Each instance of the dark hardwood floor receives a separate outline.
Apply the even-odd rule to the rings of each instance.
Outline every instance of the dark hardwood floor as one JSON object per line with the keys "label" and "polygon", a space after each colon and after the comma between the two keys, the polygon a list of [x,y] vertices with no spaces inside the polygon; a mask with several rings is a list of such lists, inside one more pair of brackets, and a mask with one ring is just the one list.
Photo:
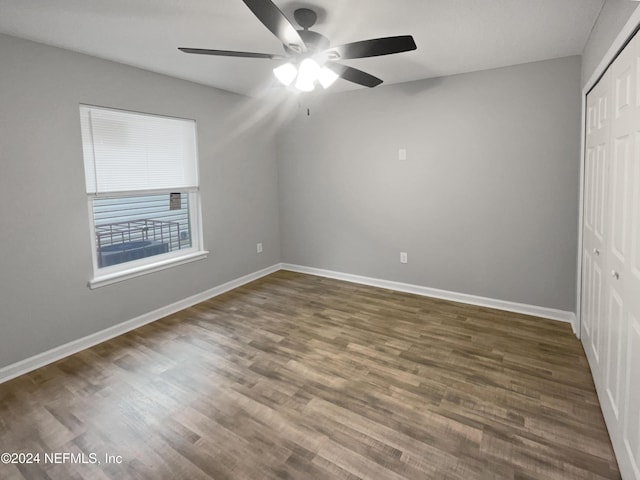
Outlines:
{"label": "dark hardwood floor", "polygon": [[614,479],[620,477],[583,350],[568,324],[294,273],[279,272],[18,378],[0,386],[0,452],[40,453],[40,463],[0,465],[1,479],[360,479]]}

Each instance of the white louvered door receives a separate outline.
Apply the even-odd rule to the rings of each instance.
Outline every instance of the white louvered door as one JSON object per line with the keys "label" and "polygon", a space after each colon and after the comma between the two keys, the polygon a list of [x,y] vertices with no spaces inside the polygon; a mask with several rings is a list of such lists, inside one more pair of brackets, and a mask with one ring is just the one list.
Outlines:
{"label": "white louvered door", "polygon": [[582,322],[581,338],[591,367],[602,408],[623,478],[640,480],[640,88],[640,36],[636,36],[620,54],[587,98],[583,235]]}

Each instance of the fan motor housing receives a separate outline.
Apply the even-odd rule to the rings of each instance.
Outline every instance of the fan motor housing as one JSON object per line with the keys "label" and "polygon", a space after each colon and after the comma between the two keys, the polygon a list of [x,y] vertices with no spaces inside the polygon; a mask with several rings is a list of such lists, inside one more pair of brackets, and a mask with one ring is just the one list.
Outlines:
{"label": "fan motor housing", "polygon": [[[328,49],[330,45],[329,39],[326,37],[316,32],[309,30],[296,30],[305,44],[309,53],[316,53]],[[299,53],[292,49],[288,45],[284,45],[285,52],[291,55],[295,55]]]}

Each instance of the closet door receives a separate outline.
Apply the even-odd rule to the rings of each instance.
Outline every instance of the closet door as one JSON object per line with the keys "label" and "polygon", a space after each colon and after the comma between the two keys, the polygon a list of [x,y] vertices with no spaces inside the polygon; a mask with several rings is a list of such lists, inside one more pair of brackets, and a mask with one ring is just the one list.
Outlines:
{"label": "closet door", "polygon": [[[585,171],[584,222],[583,234],[582,339],[592,371],[601,405],[623,478],[640,480],[640,123],[640,36],[636,36],[617,58],[601,81],[588,96]],[[604,127],[600,129],[599,104],[605,104]],[[610,124],[607,131],[607,117]]]}
{"label": "closet door", "polygon": [[626,301],[624,290],[626,277],[624,271],[629,258],[629,248],[628,235],[630,218],[629,210],[633,203],[629,201],[630,181],[630,171],[634,154],[634,124],[636,109],[636,82],[634,42],[622,52],[611,67],[613,94],[613,113],[611,133],[611,162],[609,170],[609,184],[607,217],[606,264],[606,273],[608,277],[605,294],[604,337],[603,353],[605,357],[603,385],[606,394],[603,407],[612,414],[616,423],[620,422],[620,415],[623,410],[624,354],[625,319]]}
{"label": "closet door", "polygon": [[[629,131],[631,146],[627,155],[614,164],[612,179],[615,191],[611,195],[615,204],[611,212],[612,231],[613,235],[611,249],[615,253],[611,265],[612,285],[611,291],[620,295],[622,299],[621,312],[621,372],[621,400],[619,404],[620,430],[623,452],[617,453],[623,476],[640,480],[640,89],[637,85],[640,81],[640,35],[636,35],[627,48],[633,52],[630,59],[633,84],[630,89],[632,98],[633,116],[630,127],[624,127]],[[622,125],[617,133],[624,135]]]}
{"label": "closet door", "polygon": [[[634,131],[635,153],[630,170],[630,189],[627,196],[633,201],[628,208],[627,214],[629,218],[628,223],[630,231],[628,235],[630,240],[629,251],[630,262],[624,272],[626,308],[626,325],[624,342],[626,342],[626,377],[624,381],[624,406],[625,410],[622,414],[623,424],[623,441],[626,455],[629,459],[636,480],[640,480],[640,121],[636,121],[636,126]],[[638,95],[637,107],[640,111],[640,92],[636,91]],[[640,58],[640,46],[638,52]]]}
{"label": "closet door", "polygon": [[608,176],[610,157],[611,103],[610,71],[606,74],[589,94],[587,100],[587,124],[585,170],[583,247],[582,308],[581,337],[594,375],[599,375],[602,361],[603,331],[602,319],[604,315],[605,271],[606,248],[605,244]]}

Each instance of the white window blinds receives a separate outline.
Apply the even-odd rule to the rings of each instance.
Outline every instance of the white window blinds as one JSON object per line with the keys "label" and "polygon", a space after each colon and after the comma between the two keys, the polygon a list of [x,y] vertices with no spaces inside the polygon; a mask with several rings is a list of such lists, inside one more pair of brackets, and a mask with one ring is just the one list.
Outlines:
{"label": "white window blinds", "polygon": [[98,194],[121,192],[194,189],[198,187],[195,121],[183,119],[163,117],[81,105],[80,111],[87,194]]}

